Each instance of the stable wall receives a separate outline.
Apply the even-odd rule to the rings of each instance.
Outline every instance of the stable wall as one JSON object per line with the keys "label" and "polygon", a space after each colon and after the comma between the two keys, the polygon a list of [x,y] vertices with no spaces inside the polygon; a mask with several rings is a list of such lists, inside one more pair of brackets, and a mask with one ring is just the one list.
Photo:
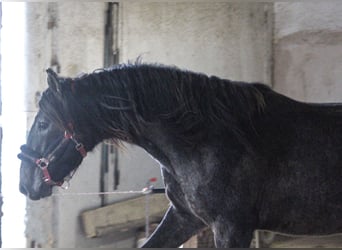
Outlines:
{"label": "stable wall", "polygon": [[314,3],[301,2],[289,3],[275,3],[275,22],[274,45],[274,88],[280,92],[299,100],[313,102],[342,102],[342,26],[342,2],[333,1],[319,2],[315,1]]}
{"label": "stable wall", "polygon": [[120,44],[122,61],[133,60],[140,56],[144,61],[167,64],[205,73],[209,75],[215,75],[233,80],[246,81],[257,81],[270,84],[271,78],[271,67],[273,8],[273,4],[257,3],[228,3],[213,1],[201,1],[197,3],[169,2],[130,1],[120,4],[122,16],[121,22]]}

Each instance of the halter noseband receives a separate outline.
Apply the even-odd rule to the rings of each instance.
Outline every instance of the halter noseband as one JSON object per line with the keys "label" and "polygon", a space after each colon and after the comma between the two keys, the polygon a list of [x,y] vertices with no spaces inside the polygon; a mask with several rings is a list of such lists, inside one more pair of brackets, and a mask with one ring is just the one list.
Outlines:
{"label": "halter noseband", "polygon": [[[80,153],[83,158],[86,157],[87,153],[85,148],[83,144],[79,142],[75,138],[74,134],[68,133],[70,132],[65,131],[64,137],[62,140],[50,154],[46,157],[39,157],[39,154],[31,149],[27,147],[26,147],[22,149],[22,153],[19,154],[18,157],[23,160],[27,160],[35,164],[42,171],[43,175],[43,181],[47,184],[53,186],[59,186],[63,188],[63,183],[69,181],[75,171],[75,170],[67,177],[62,181],[58,182],[53,181],[50,174],[48,170],[49,163],[56,159],[56,153],[70,140],[72,140],[75,144],[75,149]],[[65,188],[69,185],[68,184],[67,182],[67,186]]]}

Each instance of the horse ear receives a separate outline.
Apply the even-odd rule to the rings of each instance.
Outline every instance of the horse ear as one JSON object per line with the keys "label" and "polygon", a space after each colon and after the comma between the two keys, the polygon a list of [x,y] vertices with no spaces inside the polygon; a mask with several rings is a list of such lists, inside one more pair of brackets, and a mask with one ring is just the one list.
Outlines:
{"label": "horse ear", "polygon": [[47,75],[47,80],[49,87],[53,90],[58,93],[61,93],[61,88],[58,76],[51,68],[50,68],[46,70],[48,77]]}

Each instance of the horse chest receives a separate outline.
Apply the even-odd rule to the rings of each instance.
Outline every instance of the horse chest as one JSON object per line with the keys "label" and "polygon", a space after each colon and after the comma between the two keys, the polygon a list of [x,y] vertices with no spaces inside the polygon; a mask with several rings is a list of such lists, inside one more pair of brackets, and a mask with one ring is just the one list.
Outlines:
{"label": "horse chest", "polygon": [[213,176],[215,163],[217,162],[216,158],[213,153],[208,150],[204,149],[190,155],[175,154],[168,156],[171,162],[171,166],[174,172],[177,181],[187,193],[192,193],[197,191],[199,187],[205,185],[212,180]]}
{"label": "horse chest", "polygon": [[[197,216],[205,220],[208,220],[207,208],[211,195],[211,190],[209,190],[209,184],[212,180],[213,176],[211,166],[204,161],[189,160],[187,159],[174,157],[171,161],[173,167],[173,175],[168,172],[166,177],[164,173],[164,180],[168,196],[174,206],[181,206]],[[213,158],[211,162],[214,162]]]}
{"label": "horse chest", "polygon": [[167,195],[175,207],[181,207],[203,219],[208,217],[206,213],[210,198],[214,196],[210,187],[214,181],[214,176],[220,164],[215,152],[217,151],[210,146],[199,148],[195,150],[187,150],[172,143],[163,134],[153,135],[158,131],[157,129],[152,131],[143,146],[153,157],[161,163],[161,166]]}
{"label": "horse chest", "polygon": [[172,178],[168,178],[165,181],[166,193],[169,199],[172,203],[174,207],[181,210],[185,210],[191,213],[204,220],[208,220],[208,216],[206,212],[205,206],[204,204],[206,203],[205,199],[201,198],[200,191],[200,186],[197,181],[193,180],[189,184],[189,180],[185,178],[179,179],[181,180],[176,180]]}

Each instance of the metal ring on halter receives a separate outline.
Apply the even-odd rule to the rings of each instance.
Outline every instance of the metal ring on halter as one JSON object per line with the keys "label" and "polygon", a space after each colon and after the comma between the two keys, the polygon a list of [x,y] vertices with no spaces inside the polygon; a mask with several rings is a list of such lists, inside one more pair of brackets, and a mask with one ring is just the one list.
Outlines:
{"label": "metal ring on halter", "polygon": [[36,165],[41,169],[42,169],[46,168],[49,164],[49,160],[45,158],[41,158],[36,161]]}

